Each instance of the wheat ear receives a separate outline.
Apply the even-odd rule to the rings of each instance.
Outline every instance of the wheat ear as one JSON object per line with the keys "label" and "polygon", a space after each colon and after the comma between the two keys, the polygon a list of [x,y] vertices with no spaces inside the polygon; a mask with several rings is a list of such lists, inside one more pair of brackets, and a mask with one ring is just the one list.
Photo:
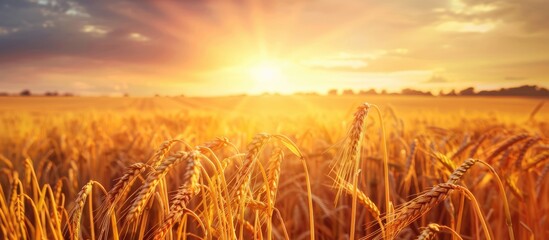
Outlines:
{"label": "wheat ear", "polygon": [[415,164],[415,157],[417,150],[417,148],[418,140],[416,139],[415,138],[410,146],[410,151],[408,156],[407,157],[406,162],[406,166],[405,164],[407,170],[406,177],[405,175],[404,182],[405,182],[409,180],[413,174],[414,170],[413,167]]}
{"label": "wheat ear", "polygon": [[508,139],[500,144],[498,148],[497,148],[487,157],[485,161],[489,163],[493,159],[503,152],[506,149],[516,143],[527,138],[528,138],[528,134],[518,134]]}
{"label": "wheat ear", "polygon": [[156,187],[159,183],[165,176],[175,165],[188,158],[190,155],[197,154],[197,151],[189,152],[184,152],[180,151],[170,156],[162,161],[162,163],[155,167],[154,171],[150,173],[145,181],[144,185],[140,188],[137,196],[134,200],[129,210],[126,220],[129,222],[133,222],[140,215],[149,199],[155,190]]}
{"label": "wheat ear", "polygon": [[455,169],[453,173],[452,173],[447,181],[447,183],[452,184],[457,184],[459,181],[468,170],[479,161],[475,159],[469,159],[465,161],[456,169]]}
{"label": "wheat ear", "polygon": [[524,169],[527,170],[534,167],[539,164],[548,159],[549,159],[549,152],[545,152],[545,153],[540,154],[533,159]]}
{"label": "wheat ear", "polygon": [[519,155],[516,160],[515,163],[515,168],[517,169],[521,169],[522,165],[522,162],[528,150],[533,146],[539,141],[542,139],[539,137],[534,137],[525,142],[520,151]]}
{"label": "wheat ear", "polygon": [[162,239],[165,235],[171,228],[175,222],[179,220],[183,214],[184,210],[193,196],[197,194],[200,190],[199,182],[201,169],[201,165],[198,154],[191,154],[187,159],[187,166],[184,173],[183,178],[183,185],[179,187],[179,188],[175,196],[173,197],[168,216],[164,221],[160,228],[157,229],[154,235],[154,239]]}
{"label": "wheat ear", "polygon": [[459,234],[455,231],[447,226],[439,225],[435,223],[429,223],[427,227],[423,229],[419,236],[415,239],[418,240],[433,240],[437,234],[443,231],[446,231],[451,233],[459,240],[463,240]]}
{"label": "wheat ear", "polygon": [[107,237],[106,235],[109,229],[109,222],[115,212],[115,208],[121,200],[125,198],[129,191],[131,186],[146,169],[151,166],[143,163],[135,163],[128,167],[125,171],[123,175],[119,179],[111,190],[107,194],[105,206],[100,212],[102,217],[101,230],[99,237],[100,240]]}
{"label": "wheat ear", "polygon": [[239,170],[237,174],[237,182],[235,187],[236,191],[234,194],[235,200],[239,202],[245,202],[242,196],[246,193],[254,166],[259,155],[265,144],[270,140],[271,136],[269,134],[261,133],[256,135],[252,141],[248,146],[248,151],[246,155],[242,166]]}
{"label": "wheat ear", "polygon": [[391,238],[397,235],[400,231],[413,222],[428,212],[437,205],[441,202],[448,198],[452,190],[460,189],[460,186],[454,184],[448,183],[440,183],[432,188],[432,189],[422,194],[416,198],[408,202],[403,206],[394,212],[395,216],[394,220],[386,224],[386,229],[391,229],[390,233],[395,235],[387,236]]}
{"label": "wheat ear", "polygon": [[[353,182],[354,174],[358,171],[358,167],[360,162],[361,147],[361,143],[364,136],[363,131],[364,127],[364,123],[367,117],[370,108],[369,104],[366,103],[359,106],[355,112],[352,124],[347,134],[344,144],[343,149],[339,154],[340,155],[336,160],[336,177],[348,182]],[[339,196],[344,189],[339,186],[335,201],[337,204]],[[336,188],[338,186],[336,182],[335,184]]]}
{"label": "wheat ear", "polygon": [[92,180],[83,186],[81,190],[78,194],[73,210],[71,210],[71,224],[73,231],[73,239],[79,239],[80,225],[81,218],[84,205],[88,195],[91,193],[93,185],[94,185],[95,181]]}

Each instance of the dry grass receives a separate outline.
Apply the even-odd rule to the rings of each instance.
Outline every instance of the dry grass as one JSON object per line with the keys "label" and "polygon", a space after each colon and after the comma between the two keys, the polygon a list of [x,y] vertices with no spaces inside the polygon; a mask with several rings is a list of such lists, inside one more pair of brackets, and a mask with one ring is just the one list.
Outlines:
{"label": "dry grass", "polygon": [[[201,99],[213,109],[169,111],[170,99],[160,99],[144,105],[160,107],[137,112],[105,113],[84,110],[75,115],[73,111],[49,113],[0,113],[0,125],[7,126],[0,135],[0,235],[8,239],[348,239],[433,239],[440,238],[465,239],[544,239],[549,237],[546,214],[549,210],[549,188],[547,182],[549,151],[549,126],[542,116],[546,114],[537,102],[524,106],[534,110],[521,115],[469,113],[463,115],[431,111],[399,113],[401,101],[396,99],[397,107],[382,103],[372,104],[334,104],[339,99],[319,100],[327,108],[316,107],[300,113],[299,108],[287,110],[274,104],[272,111],[250,107],[258,102],[241,103],[239,111],[227,112],[219,110],[232,104],[233,98],[223,102]],[[182,99],[187,105],[198,99]],[[300,107],[314,104],[300,103]],[[358,105],[353,116],[350,112]]]}

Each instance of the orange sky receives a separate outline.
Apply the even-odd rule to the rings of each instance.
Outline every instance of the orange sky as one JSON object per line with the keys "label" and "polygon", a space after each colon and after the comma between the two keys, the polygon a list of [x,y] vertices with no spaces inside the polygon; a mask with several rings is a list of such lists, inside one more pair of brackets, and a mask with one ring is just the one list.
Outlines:
{"label": "orange sky", "polygon": [[390,1],[357,0],[337,1],[315,0],[243,1],[129,1],[7,0],[0,2],[0,91],[16,92],[26,88],[36,91],[68,91],[84,95],[114,95],[124,93],[135,95],[168,94],[203,95],[220,95],[245,93],[315,91],[323,93],[332,88],[361,90],[373,88],[394,91],[408,87],[432,91],[460,89],[470,86],[485,89],[532,84],[549,87],[549,16],[549,0],[428,0]]}

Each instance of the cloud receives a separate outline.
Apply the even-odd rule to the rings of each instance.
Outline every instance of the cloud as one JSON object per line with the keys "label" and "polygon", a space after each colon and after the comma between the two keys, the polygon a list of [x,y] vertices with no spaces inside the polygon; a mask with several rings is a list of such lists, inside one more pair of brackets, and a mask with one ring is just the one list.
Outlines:
{"label": "cloud", "polygon": [[6,28],[0,27],[0,36],[5,35],[7,35],[11,32]]}
{"label": "cloud", "polygon": [[78,3],[79,2],[71,1],[67,1],[68,6],[69,5],[68,9],[64,12],[65,14],[70,16],[85,17],[87,18],[91,16],[90,15],[83,6]]}
{"label": "cloud", "polygon": [[81,29],[81,32],[89,34],[93,36],[103,36],[108,33],[109,33],[110,30],[107,28],[103,26],[93,25],[85,24],[87,25],[83,25]]}
{"label": "cloud", "polygon": [[[313,68],[333,71],[366,72],[372,72],[379,71],[379,62],[384,62],[389,59],[398,61],[403,56],[408,54],[410,50],[406,48],[397,48],[393,49],[379,49],[363,53],[356,53],[342,52],[334,56],[321,58],[316,58],[302,61],[301,63],[306,66]],[[374,68],[370,69],[371,64],[374,64]],[[398,69],[398,71],[403,70],[411,70],[409,69]]]}
{"label": "cloud", "polygon": [[139,33],[133,32],[134,33],[130,33],[128,37],[130,40],[140,42],[146,42],[150,40],[150,38]]}
{"label": "cloud", "polygon": [[[521,1],[509,0],[451,0],[449,6],[442,8],[437,8],[433,11],[439,14],[439,18],[444,21],[449,21],[473,23],[477,24],[498,23],[508,26],[515,26],[522,29],[523,33],[542,32],[549,32],[549,25],[545,24],[549,21],[549,14],[546,13],[549,8],[549,1],[537,0],[525,0]],[[480,29],[489,28],[487,24]]]}
{"label": "cloud", "polygon": [[472,2],[468,2],[461,0],[450,0],[447,8],[438,8],[434,9],[435,12],[444,13],[451,13],[461,15],[475,15],[487,13],[492,12],[497,9],[499,9],[497,5],[490,2],[482,2],[476,3]]}
{"label": "cloud", "polygon": [[[120,62],[126,65],[137,64],[153,64],[164,65],[175,60],[178,54],[192,54],[188,47],[183,45],[169,44],[172,40],[154,28],[136,23],[137,19],[132,16],[126,16],[114,13],[110,2],[98,2],[94,5],[85,1],[72,1],[62,0],[54,1],[38,0],[34,2],[20,1],[10,1],[0,6],[0,60],[0,64],[12,65],[17,64],[33,64],[37,61],[48,61],[59,62],[58,59],[68,59],[66,63],[60,63],[60,66],[73,66],[72,62],[80,62],[80,69],[88,61],[104,62],[102,67],[109,68],[113,62]],[[144,5],[132,4],[128,9],[133,9]],[[158,41],[150,41],[153,34]],[[148,41],[147,45],[141,44]]]}
{"label": "cloud", "polygon": [[436,27],[437,30],[445,32],[452,32],[473,33],[483,33],[488,32],[494,29],[496,25],[495,23],[491,22],[465,22],[451,21],[447,21],[449,22],[444,22],[440,24]]}

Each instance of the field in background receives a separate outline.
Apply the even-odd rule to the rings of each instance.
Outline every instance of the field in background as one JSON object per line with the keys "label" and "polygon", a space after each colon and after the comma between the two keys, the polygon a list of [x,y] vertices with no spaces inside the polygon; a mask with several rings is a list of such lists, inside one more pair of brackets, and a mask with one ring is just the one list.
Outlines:
{"label": "field in background", "polygon": [[[0,177],[1,235],[32,238],[94,238],[118,235],[123,239],[150,238],[161,228],[166,238],[223,238],[306,239],[314,235],[316,239],[346,239],[353,231],[355,238],[381,236],[380,221],[389,230],[401,230],[398,239],[413,239],[430,223],[448,226],[458,232],[463,239],[485,239],[484,220],[493,239],[509,239],[504,203],[494,174],[481,164],[476,164],[461,179],[460,184],[470,190],[482,211],[480,217],[474,210],[473,203],[460,195],[458,188],[451,196],[436,196],[440,203],[422,214],[404,226],[393,224],[403,217],[415,197],[448,180],[453,171],[470,157],[488,162],[502,179],[509,203],[515,239],[543,239],[548,236],[549,188],[547,182],[549,150],[549,106],[540,105],[543,99],[523,98],[368,96],[236,96],[213,98],[166,97],[143,98],[41,97],[0,97]],[[361,146],[357,190],[341,194],[338,205],[333,205],[341,183],[334,185],[334,179],[343,176],[334,160],[354,161],[356,156],[351,153],[353,120],[358,107],[366,101],[380,107],[385,129],[389,170],[389,185],[384,182],[383,133],[375,111],[371,108],[364,120],[363,137],[357,144]],[[136,220],[129,220],[136,199],[141,196],[139,188],[148,182],[147,177],[156,172],[154,158],[160,163],[179,152],[204,154],[209,159],[226,160],[226,170],[201,162],[202,169],[192,169],[192,161],[182,160],[181,166],[174,166],[153,189],[154,193]],[[128,185],[127,194],[119,198],[114,214],[104,214],[108,204],[101,186],[110,191],[132,165],[146,162],[152,165],[138,173],[134,183]],[[190,183],[197,185],[188,193],[189,200],[183,206],[193,214],[172,216],[174,202],[181,202],[181,187]],[[381,218],[362,200],[356,210],[352,208],[353,197],[361,192],[380,210]],[[282,148],[285,156],[280,164],[279,181],[271,156],[278,153]],[[395,214],[386,216],[385,186],[388,186]],[[246,162],[258,159],[257,165],[246,172]],[[275,190],[274,199],[266,198],[265,188]],[[263,132],[271,134],[270,143],[262,143]],[[452,239],[448,231],[441,230],[441,239]],[[171,217],[177,220],[165,229],[163,224]],[[247,185],[241,183],[244,172],[251,179]],[[213,150],[204,152],[195,146],[207,146]],[[273,134],[285,135],[295,146],[282,138]],[[304,170],[300,157],[304,158],[308,171]],[[184,143],[167,142],[172,139],[181,139]],[[225,140],[211,144],[218,136]],[[357,220],[351,228],[351,216]],[[226,180],[216,180],[221,174]]]}
{"label": "field in background", "polygon": [[[375,103],[380,106],[391,108],[397,115],[405,120],[420,119],[425,115],[424,121],[438,121],[446,119],[455,120],[456,117],[483,118],[491,117],[500,120],[515,122],[527,119],[536,106],[546,99],[536,98],[492,97],[441,97],[387,96],[235,96],[231,97],[201,98],[195,97],[122,97],[118,98],[106,97],[0,97],[0,113],[62,114],[67,113],[87,113],[94,112],[100,114],[106,112],[118,114],[137,112],[146,114],[199,113],[206,113],[217,114],[230,118],[243,116],[248,117],[282,117],[329,114],[331,118],[336,118],[342,121],[347,121],[358,104],[365,102]],[[541,119],[549,117],[549,107],[546,106],[535,114]]]}
{"label": "field in background", "polygon": [[[469,114],[482,113],[510,115],[514,116],[521,115],[527,116],[536,105],[546,99],[540,98],[498,97],[444,97],[400,96],[229,96],[204,98],[196,97],[60,97],[0,97],[0,111],[30,111],[34,112],[84,111],[92,110],[101,111],[112,111],[129,110],[182,111],[209,110],[221,113],[252,113],[267,114],[276,113],[280,114],[311,113],[325,110],[339,113],[348,111],[355,108],[354,105],[366,102],[375,103],[380,106],[391,106],[403,114],[415,115],[419,112],[434,112],[445,114],[467,113]],[[537,114],[549,117],[549,109],[543,109]]]}

